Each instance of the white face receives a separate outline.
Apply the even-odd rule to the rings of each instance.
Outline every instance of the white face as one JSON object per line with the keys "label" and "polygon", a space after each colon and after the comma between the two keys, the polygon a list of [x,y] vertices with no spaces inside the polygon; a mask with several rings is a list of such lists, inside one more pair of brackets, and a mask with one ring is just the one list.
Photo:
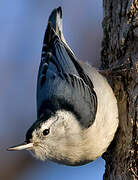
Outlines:
{"label": "white face", "polygon": [[83,143],[82,145],[83,140],[83,136],[82,129],[79,123],[76,119],[76,118],[71,112],[65,111],[57,111],[57,112],[54,117],[52,117],[45,122],[43,122],[40,126],[40,128],[33,131],[31,143],[32,141],[33,145],[32,151],[36,157],[42,160],[48,159],[62,163],[70,165],[76,164],[74,163],[78,162],[78,164],[80,160],[83,159],[83,154],[85,153],[83,150]]}

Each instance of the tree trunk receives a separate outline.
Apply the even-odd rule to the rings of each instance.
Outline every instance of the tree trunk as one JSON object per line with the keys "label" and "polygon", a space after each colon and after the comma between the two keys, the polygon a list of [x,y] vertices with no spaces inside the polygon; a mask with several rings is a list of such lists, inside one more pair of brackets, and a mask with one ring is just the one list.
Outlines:
{"label": "tree trunk", "polygon": [[138,142],[137,134],[138,116],[138,97],[137,99],[138,91],[138,0],[103,0],[104,13],[103,26],[104,35],[102,45],[101,59],[102,63],[102,68],[105,72],[117,98],[118,102],[119,114],[119,118],[120,122],[118,130],[114,139],[107,151],[103,156],[106,162],[106,168],[103,180],[136,180],[138,177],[137,170],[138,166],[136,158],[137,158]]}

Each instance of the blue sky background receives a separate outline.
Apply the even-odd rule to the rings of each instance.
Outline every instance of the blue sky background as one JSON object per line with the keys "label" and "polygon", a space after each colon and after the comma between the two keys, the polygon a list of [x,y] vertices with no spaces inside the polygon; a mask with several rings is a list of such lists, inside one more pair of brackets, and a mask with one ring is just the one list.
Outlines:
{"label": "blue sky background", "polygon": [[27,171],[23,172],[21,176],[20,174],[20,178],[16,178],[19,180],[47,180],[58,180],[56,179],[63,180],[102,180],[102,176],[104,171],[104,163],[102,159],[100,157],[99,159],[93,162],[83,166],[77,167],[72,167],[56,164],[51,162],[45,163],[39,163],[33,166]]}
{"label": "blue sky background", "polygon": [[102,16],[103,12],[102,7],[102,0],[96,1],[98,0],[74,0],[67,1],[59,0],[22,0],[0,0],[0,88],[0,124],[1,122],[0,131],[0,179],[9,180],[23,180],[27,179],[32,180],[38,179],[43,180],[43,179],[54,180],[58,178],[61,180],[70,179],[82,179],[101,180],[104,170],[104,162],[101,158],[87,165],[79,167],[68,167],[49,162],[40,162],[31,157],[28,152],[7,152],[5,149],[9,146],[24,142],[25,134],[28,128],[36,119],[36,86],[37,74],[40,61],[41,51],[44,33],[47,23],[48,17],[53,8],[60,6],[62,6],[63,12],[63,26],[65,38],[79,59],[86,61],[95,66],[100,66],[100,53],[102,34]]}

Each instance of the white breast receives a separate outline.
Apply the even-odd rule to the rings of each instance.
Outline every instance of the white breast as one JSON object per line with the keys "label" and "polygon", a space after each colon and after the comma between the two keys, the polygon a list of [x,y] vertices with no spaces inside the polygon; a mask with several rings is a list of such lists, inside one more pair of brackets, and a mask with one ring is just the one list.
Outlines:
{"label": "white breast", "polygon": [[90,68],[92,72],[90,76],[90,72],[89,71],[89,75],[93,83],[95,92],[96,92],[97,97],[98,101],[98,106],[97,111],[96,118],[93,124],[90,128],[86,130],[85,137],[85,150],[87,153],[88,160],[89,159],[93,159],[93,160],[102,155],[106,150],[113,138],[117,129],[119,120],[118,119],[118,112],[117,101],[111,88],[105,78],[98,73],[94,68]]}

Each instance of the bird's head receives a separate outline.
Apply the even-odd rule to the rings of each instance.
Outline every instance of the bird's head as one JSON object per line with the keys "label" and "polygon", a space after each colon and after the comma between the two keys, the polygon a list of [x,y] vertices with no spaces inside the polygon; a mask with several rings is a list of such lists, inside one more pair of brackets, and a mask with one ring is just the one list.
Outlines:
{"label": "bird's head", "polygon": [[84,145],[83,144],[84,132],[82,127],[77,119],[77,117],[71,112],[64,110],[59,110],[55,113],[50,115],[49,114],[45,115],[45,114],[41,116],[41,118],[34,123],[29,129],[26,134],[26,144],[13,147],[9,150],[21,150],[25,149],[29,150],[34,154],[37,159],[44,160],[49,159],[63,164],[72,165],[79,165],[84,164],[83,159],[85,152],[83,149]]}

